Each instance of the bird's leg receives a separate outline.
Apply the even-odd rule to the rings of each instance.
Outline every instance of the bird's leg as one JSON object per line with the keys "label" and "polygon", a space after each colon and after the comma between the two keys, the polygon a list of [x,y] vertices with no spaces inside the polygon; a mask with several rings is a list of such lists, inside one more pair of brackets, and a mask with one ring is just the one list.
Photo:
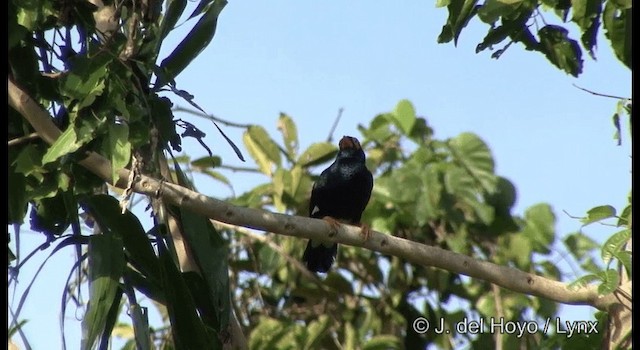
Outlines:
{"label": "bird's leg", "polygon": [[366,241],[370,238],[371,234],[371,230],[369,225],[365,223],[360,223],[359,225],[361,229],[361,231],[360,233],[364,240]]}
{"label": "bird's leg", "polygon": [[337,233],[340,227],[340,222],[334,218],[329,216],[325,216],[321,219],[325,221],[329,224],[331,228],[334,233]]}

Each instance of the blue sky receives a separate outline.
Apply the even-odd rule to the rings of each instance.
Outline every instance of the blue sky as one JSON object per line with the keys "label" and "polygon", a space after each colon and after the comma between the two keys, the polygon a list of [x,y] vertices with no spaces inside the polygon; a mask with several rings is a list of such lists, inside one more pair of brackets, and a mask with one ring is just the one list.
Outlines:
{"label": "blue sky", "polygon": [[[396,3],[363,1],[339,2],[230,1],[219,18],[217,33],[209,47],[177,79],[178,87],[193,94],[197,103],[208,112],[236,122],[262,125],[279,141],[276,123],[280,111],[292,116],[297,124],[302,150],[313,142],[324,141],[340,108],[345,108],[333,140],[343,135],[359,136],[357,124],[366,125],[375,115],[392,110],[398,101],[407,98],[435,131],[435,137],[443,139],[468,131],[478,134],[489,146],[495,158],[497,173],[510,179],[516,186],[518,193],[515,214],[522,214],[527,207],[542,202],[551,204],[556,214],[558,239],[580,229],[580,223],[562,212],[581,217],[591,207],[608,203],[620,210],[624,207],[631,187],[631,152],[627,121],[623,119],[623,146],[616,146],[611,118],[617,105],[615,100],[589,95],[572,84],[610,95],[631,97],[631,72],[616,59],[602,33],[598,37],[597,62],[585,55],[584,73],[576,79],[555,68],[540,54],[527,51],[515,44],[498,60],[490,59],[490,52],[475,53],[475,47],[485,35],[487,26],[474,19],[462,33],[457,46],[435,42],[447,17],[446,9],[436,9],[433,2],[401,1]],[[29,320],[24,329],[34,349],[57,348],[59,343],[59,305],[64,283],[74,255],[71,249],[65,248],[54,257],[36,282],[21,317]],[[241,163],[209,122],[178,113],[181,118],[191,121],[206,132],[208,145],[229,165],[250,165]],[[238,194],[267,179],[262,177],[228,173]],[[67,315],[67,342],[73,349],[80,341],[80,328],[72,307]],[[562,319],[592,319],[593,309],[582,306],[562,306]],[[218,197],[229,197],[230,191],[219,183],[202,180],[196,184],[203,193]],[[582,230],[599,243],[617,230],[601,225],[591,225]],[[189,22],[171,34],[163,49],[162,57],[167,55],[193,24]],[[44,240],[24,226],[22,257]],[[18,297],[45,254],[41,255],[21,271]],[[185,150],[194,158],[207,154],[195,140],[185,140]],[[245,153],[240,130],[225,127],[226,132]],[[544,13],[547,23],[558,22],[553,13]],[[175,97],[174,104],[187,107],[186,103]]]}

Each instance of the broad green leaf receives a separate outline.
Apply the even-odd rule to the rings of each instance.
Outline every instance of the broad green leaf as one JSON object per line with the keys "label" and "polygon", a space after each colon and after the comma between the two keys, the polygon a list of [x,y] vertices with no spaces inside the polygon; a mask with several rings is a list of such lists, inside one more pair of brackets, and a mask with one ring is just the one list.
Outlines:
{"label": "broad green leaf", "polygon": [[90,58],[82,56],[78,57],[74,62],[72,67],[68,74],[64,75],[60,82],[60,91],[62,95],[80,101],[74,108],[78,110],[90,105],[94,102],[96,97],[101,95],[105,86],[105,77],[107,73],[107,67],[114,59],[113,55],[106,52],[101,52]]}
{"label": "broad green leaf", "polygon": [[[484,22],[488,24],[493,24],[497,22],[501,17],[509,17],[521,7],[523,1],[509,1],[491,0],[487,0],[478,10],[478,17]],[[495,29],[501,28],[508,29],[507,33],[516,29],[509,26],[504,25]]]}
{"label": "broad green leaf", "polygon": [[620,280],[618,271],[613,269],[609,269],[605,271],[602,271],[599,275],[602,281],[602,282],[598,287],[598,293],[601,295],[605,295],[610,293],[614,291],[618,287]]}
{"label": "broad green leaf", "polygon": [[437,39],[438,43],[445,43],[454,40],[454,45],[457,45],[457,41],[462,29],[466,26],[469,21],[475,14],[477,10],[476,7],[477,0],[451,0],[447,6],[449,13],[449,15],[446,23]]}
{"label": "broad green leaf", "polygon": [[285,114],[281,112],[278,122],[278,129],[282,134],[284,143],[288,153],[289,158],[293,159],[296,155],[298,144],[298,134],[296,126],[292,118]]}
{"label": "broad green leaf", "polygon": [[49,148],[43,157],[42,161],[42,165],[52,162],[65,155],[75,152],[83,145],[94,140],[94,136],[104,124],[107,118],[89,118],[78,121],[79,125],[75,126],[72,123]]}
{"label": "broad green leaf", "polygon": [[304,168],[307,167],[323,163],[331,159],[336,155],[337,151],[337,147],[327,142],[321,143],[314,143],[307,148],[299,157],[297,161],[297,164]]}
{"label": "broad green leaf", "polygon": [[218,156],[205,156],[207,157],[202,157],[195,160],[191,161],[191,166],[201,168],[212,168],[219,167],[222,163],[222,159]]}
{"label": "broad green leaf", "polygon": [[524,270],[528,270],[533,262],[531,261],[532,255],[532,248],[530,242],[528,238],[523,235],[526,234],[522,232],[516,234],[510,235],[508,241],[508,249],[504,253],[508,258],[514,260],[519,268]]}
{"label": "broad green leaf", "polygon": [[404,135],[409,135],[416,121],[416,113],[414,108],[410,101],[405,99],[400,101],[396,106],[394,111],[391,115],[396,123],[400,128]]}
{"label": "broad green leaf", "polygon": [[272,165],[274,164],[280,167],[281,163],[280,151],[277,145],[269,136],[265,129],[260,126],[252,125],[243,135],[243,140],[250,154],[258,164],[261,171],[268,176],[272,176]]}
{"label": "broad green leaf", "polygon": [[114,183],[116,183],[119,177],[118,172],[126,167],[129,163],[131,156],[131,145],[129,142],[129,128],[127,123],[113,123],[109,125],[109,139],[112,168],[112,178]]}
{"label": "broad green leaf", "polygon": [[[227,3],[227,0],[216,0],[207,10],[200,19],[169,56],[162,61],[161,66],[168,75],[167,79],[172,80],[180,74],[204,49],[209,43],[213,37],[216,29],[218,16]],[[162,87],[167,81],[160,80],[155,84]]]}
{"label": "broad green leaf", "polygon": [[122,240],[115,235],[107,234],[90,236],[88,252],[89,262],[89,293],[90,297],[86,314],[82,322],[82,336],[81,349],[92,349],[99,334],[102,332],[105,325],[108,313],[115,300],[116,292],[119,287],[119,280],[123,272],[125,264]]}
{"label": "broad green leaf", "polygon": [[624,65],[631,69],[632,65],[632,11],[631,7],[632,1],[607,1],[602,16],[603,26],[605,30],[605,35],[609,40],[616,56]]}
{"label": "broad green leaf", "polygon": [[585,226],[595,222],[598,222],[615,216],[616,212],[615,208],[609,205],[604,205],[602,206],[594,207],[587,212],[587,217],[581,220],[583,226]]}
{"label": "broad green leaf", "polygon": [[582,73],[583,62],[581,49],[576,41],[569,38],[567,30],[561,26],[553,25],[546,25],[537,32],[540,38],[540,50],[545,54],[549,61],[565,72],[575,77]]}
{"label": "broad green leaf", "polygon": [[45,154],[42,159],[42,165],[52,162],[65,155],[74,152],[79,149],[82,144],[78,140],[75,128],[71,124],[49,148]]}
{"label": "broad green leaf", "polygon": [[462,166],[480,184],[485,192],[490,193],[494,193],[497,182],[497,178],[494,173],[494,162],[488,146],[479,137],[472,133],[463,133],[458,136],[449,140],[448,144],[452,152],[454,160]]}
{"label": "broad green leaf", "polygon": [[522,233],[536,245],[538,249],[546,253],[551,246],[555,236],[555,215],[548,204],[537,204],[527,209],[524,216],[526,221],[526,226]]}
{"label": "broad green leaf", "polygon": [[612,235],[604,244],[602,248],[602,258],[604,263],[608,264],[612,257],[616,256],[617,252],[619,252],[626,243],[628,243],[631,237],[631,230],[627,229],[624,229]]}
{"label": "broad green leaf", "polygon": [[595,249],[600,247],[600,245],[587,236],[580,232],[576,232],[565,237],[564,242],[567,247],[571,253],[573,255],[579,260],[581,260],[587,255],[591,253]]}

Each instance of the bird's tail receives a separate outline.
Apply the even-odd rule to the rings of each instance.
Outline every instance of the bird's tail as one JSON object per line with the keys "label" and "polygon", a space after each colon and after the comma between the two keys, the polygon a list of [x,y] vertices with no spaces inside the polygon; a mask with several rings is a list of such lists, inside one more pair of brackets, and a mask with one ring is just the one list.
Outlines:
{"label": "bird's tail", "polygon": [[330,268],[336,256],[337,252],[338,244],[334,243],[329,246],[310,240],[307,245],[302,258],[309,270],[313,272],[319,272],[326,273]]}

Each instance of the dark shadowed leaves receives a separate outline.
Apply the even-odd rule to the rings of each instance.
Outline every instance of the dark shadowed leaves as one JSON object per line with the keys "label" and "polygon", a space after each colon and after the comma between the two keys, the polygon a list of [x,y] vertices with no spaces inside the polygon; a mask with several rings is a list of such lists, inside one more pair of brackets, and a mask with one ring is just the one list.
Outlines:
{"label": "dark shadowed leaves", "polygon": [[569,74],[576,77],[582,72],[583,62],[581,49],[576,41],[568,37],[568,31],[562,27],[554,25],[546,25],[538,31],[540,42],[540,49],[548,59],[552,63]]}

